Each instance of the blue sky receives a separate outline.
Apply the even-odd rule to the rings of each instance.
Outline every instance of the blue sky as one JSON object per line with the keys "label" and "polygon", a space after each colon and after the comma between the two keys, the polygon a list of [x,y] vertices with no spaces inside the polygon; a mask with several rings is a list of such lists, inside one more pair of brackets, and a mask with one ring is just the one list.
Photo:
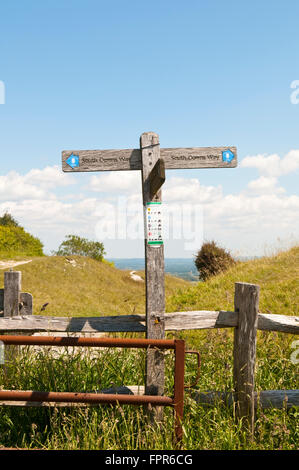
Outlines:
{"label": "blue sky", "polygon": [[[106,204],[107,213],[119,203],[119,198],[125,196],[128,203],[139,205],[137,188],[140,175],[118,174],[113,177],[114,190],[109,191],[109,174],[65,176],[59,175],[61,151],[65,149],[101,149],[138,147],[140,133],[151,130],[159,133],[161,147],[183,147],[235,145],[238,149],[240,167],[232,170],[186,170],[167,172],[164,204],[197,203],[203,207],[203,238],[214,238],[231,249],[247,254],[262,253],[267,246],[279,245],[278,239],[298,241],[299,105],[291,103],[291,83],[299,79],[298,45],[299,41],[299,1],[168,1],[96,1],[86,0],[12,1],[0,5],[0,80],[5,88],[5,104],[0,104],[0,211],[11,210],[26,228],[40,237],[48,250],[55,249],[67,233],[77,233],[92,238],[100,235],[96,229],[101,208]],[[143,241],[105,240],[109,257],[119,257],[125,251],[127,257],[143,256]],[[183,241],[170,240],[166,247],[166,256],[189,257],[193,251],[185,249]],[[130,183],[124,190],[117,191],[117,186],[126,177]],[[187,186],[191,192],[186,195]]]}

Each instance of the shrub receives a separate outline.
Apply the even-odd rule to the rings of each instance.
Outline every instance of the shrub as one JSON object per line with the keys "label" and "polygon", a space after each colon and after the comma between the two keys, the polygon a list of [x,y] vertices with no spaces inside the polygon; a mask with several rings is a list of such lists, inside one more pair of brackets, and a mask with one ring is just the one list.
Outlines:
{"label": "shrub", "polygon": [[18,255],[27,256],[43,256],[43,245],[39,239],[26,232],[22,227],[18,226],[8,225],[6,226],[0,225],[0,255],[2,256],[9,257]]}
{"label": "shrub", "polygon": [[19,225],[17,221],[12,217],[12,215],[7,212],[6,211],[2,217],[0,217],[0,226],[11,226],[18,227]]}
{"label": "shrub", "polygon": [[100,242],[96,242],[74,235],[67,235],[65,240],[60,244],[58,251],[54,253],[58,256],[62,256],[77,255],[89,257],[98,261],[102,261],[105,253],[104,249],[104,245]]}
{"label": "shrub", "polygon": [[202,246],[195,259],[195,265],[199,273],[200,279],[204,281],[213,276],[220,273],[225,271],[231,266],[236,263],[230,254],[230,253],[223,248],[220,247],[213,241],[210,242],[205,242]]}

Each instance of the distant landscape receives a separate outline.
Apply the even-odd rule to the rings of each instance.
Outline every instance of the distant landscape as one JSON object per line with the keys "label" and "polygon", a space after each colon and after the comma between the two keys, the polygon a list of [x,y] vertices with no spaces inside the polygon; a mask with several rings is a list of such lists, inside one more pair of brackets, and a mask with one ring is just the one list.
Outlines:
{"label": "distant landscape", "polygon": [[[165,272],[172,275],[183,279],[189,281],[199,281],[199,274],[195,266],[193,258],[165,258]],[[145,263],[143,258],[109,258],[109,261],[113,262],[116,268],[123,270],[133,270],[140,271],[145,269]],[[246,257],[241,258],[237,259],[241,261],[246,261],[254,258]]]}
{"label": "distant landscape", "polygon": [[[185,258],[165,258],[165,272],[174,276],[190,281],[198,281],[199,277],[193,259]],[[112,261],[116,268],[124,270],[133,270],[140,271],[145,269],[145,263],[144,258],[129,258],[125,259],[115,258],[109,258],[108,261]]]}

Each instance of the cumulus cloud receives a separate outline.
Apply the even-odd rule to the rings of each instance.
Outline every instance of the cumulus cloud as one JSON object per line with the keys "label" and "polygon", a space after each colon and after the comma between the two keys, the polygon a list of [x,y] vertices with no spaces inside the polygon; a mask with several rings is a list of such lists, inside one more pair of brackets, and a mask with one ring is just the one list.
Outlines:
{"label": "cumulus cloud", "polygon": [[279,180],[275,177],[271,176],[260,176],[258,179],[250,181],[247,186],[247,187],[251,192],[255,194],[278,193],[285,193],[285,189],[282,187],[277,185],[278,181]]}
{"label": "cumulus cloud", "polygon": [[48,189],[53,188],[60,186],[67,186],[76,182],[72,175],[62,172],[58,166],[48,166],[43,169],[33,169],[28,172],[23,178],[26,183],[30,183],[33,185],[41,186]]}
{"label": "cumulus cloud", "polygon": [[243,159],[240,164],[240,167],[247,168],[256,168],[261,175],[272,177],[277,177],[291,173],[299,169],[299,150],[292,150],[285,155],[282,159],[278,154],[274,154],[270,155],[260,154],[253,156],[248,156]]}
{"label": "cumulus cloud", "polygon": [[141,191],[141,176],[139,171],[116,171],[112,172],[104,173],[98,176],[94,174],[90,179],[89,189],[96,192],[111,193],[121,193],[125,192],[128,193],[136,191]]}
{"label": "cumulus cloud", "polygon": [[47,197],[51,198],[55,197],[53,193],[49,193],[48,190],[61,186],[65,186],[72,184],[73,180],[72,176],[62,173],[57,166],[52,167],[47,167],[42,170],[38,169],[33,169],[24,175],[22,175],[15,171],[11,171],[6,175],[0,175],[0,201],[27,199],[41,199]]}
{"label": "cumulus cloud", "polygon": [[[47,167],[41,170],[33,169],[24,175],[13,172],[0,176],[0,213],[8,211],[28,230],[41,238],[46,246],[46,250],[56,249],[66,234],[74,233],[93,239],[104,237],[108,233],[115,233],[114,247],[120,246],[119,238],[126,237],[129,232],[139,234],[141,253],[143,249],[143,216],[140,172],[110,172],[92,176],[89,180],[89,185],[84,187],[80,180],[71,175],[62,173],[58,167]],[[260,177],[248,183],[246,190],[242,190],[237,194],[230,194],[230,187],[206,185],[201,184],[197,178],[188,178],[168,177],[163,189],[163,200],[173,232],[168,234],[174,245],[180,242],[179,237],[187,239],[191,232],[196,233],[203,229],[205,238],[214,238],[229,248],[241,248],[247,246],[249,254],[255,254],[254,249],[258,244],[271,238],[293,234],[299,238],[298,218],[299,214],[299,195],[287,195],[284,189],[278,185],[279,176],[289,174],[299,168],[299,151],[293,150],[281,158],[277,155],[258,155],[246,158],[240,163],[243,168],[257,168]],[[73,187],[62,195],[56,190],[60,187],[66,187],[76,183],[77,194]],[[134,256],[134,243],[130,252],[126,253],[127,257]],[[176,250],[169,256],[177,256]]]}
{"label": "cumulus cloud", "polygon": [[21,198],[41,198],[45,196],[45,190],[28,182],[25,181],[24,177],[20,175],[16,172],[11,172],[4,176],[0,176],[0,200],[17,200]]}
{"label": "cumulus cloud", "polygon": [[165,185],[163,189],[163,199],[167,202],[179,201],[193,203],[202,204],[220,199],[222,196],[222,186],[207,186],[201,185],[198,179],[194,178],[188,179],[183,178],[171,177]]}

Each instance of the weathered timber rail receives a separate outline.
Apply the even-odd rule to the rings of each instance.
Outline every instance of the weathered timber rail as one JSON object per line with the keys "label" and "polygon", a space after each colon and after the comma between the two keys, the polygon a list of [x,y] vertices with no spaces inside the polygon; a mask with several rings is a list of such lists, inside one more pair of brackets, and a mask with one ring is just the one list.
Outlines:
{"label": "weathered timber rail", "polygon": [[[93,317],[55,317],[32,315],[19,315],[11,317],[0,317],[0,332],[26,332],[30,333],[43,332],[97,333],[102,332],[108,333],[111,332],[146,332],[146,319],[145,315],[128,315]],[[173,331],[237,327],[238,323],[238,312],[228,311],[204,311],[196,311],[176,312],[165,314],[165,331]],[[272,331],[294,334],[299,334],[299,317],[283,315],[258,313],[258,317],[257,330]]]}

